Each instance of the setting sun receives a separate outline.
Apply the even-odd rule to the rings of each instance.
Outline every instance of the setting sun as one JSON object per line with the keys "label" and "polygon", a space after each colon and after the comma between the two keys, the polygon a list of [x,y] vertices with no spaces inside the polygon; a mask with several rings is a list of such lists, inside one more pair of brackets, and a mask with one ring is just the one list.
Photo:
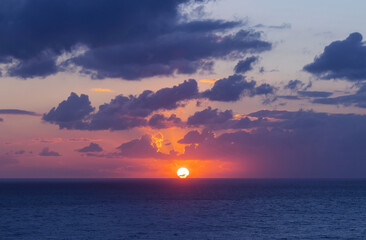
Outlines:
{"label": "setting sun", "polygon": [[179,178],[187,178],[189,174],[189,170],[186,168],[180,168],[179,170],[178,168],[177,174]]}

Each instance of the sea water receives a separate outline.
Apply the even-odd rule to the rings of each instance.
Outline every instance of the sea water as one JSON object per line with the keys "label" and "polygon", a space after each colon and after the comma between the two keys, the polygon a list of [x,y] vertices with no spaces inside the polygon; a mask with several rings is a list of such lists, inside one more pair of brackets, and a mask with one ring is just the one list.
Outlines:
{"label": "sea water", "polygon": [[366,180],[318,180],[202,179],[71,179],[45,179],[39,180],[14,179],[10,180],[0,180],[0,239],[75,239],[79,240],[86,239],[212,239],[366,239]]}

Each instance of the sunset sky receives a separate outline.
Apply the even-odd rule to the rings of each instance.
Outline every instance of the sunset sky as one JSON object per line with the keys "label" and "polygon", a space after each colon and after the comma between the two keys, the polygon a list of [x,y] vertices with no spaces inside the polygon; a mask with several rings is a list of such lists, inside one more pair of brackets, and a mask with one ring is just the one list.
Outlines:
{"label": "sunset sky", "polygon": [[125,1],[75,0],[51,1],[1,0],[0,8],[0,177],[29,178],[156,177],[161,178],[176,177],[177,168],[186,167],[191,171],[189,177],[281,178],[366,177],[366,45],[362,37],[366,34],[365,15],[366,1],[324,0],[320,1],[266,0],[218,0],[214,1],[156,0]]}

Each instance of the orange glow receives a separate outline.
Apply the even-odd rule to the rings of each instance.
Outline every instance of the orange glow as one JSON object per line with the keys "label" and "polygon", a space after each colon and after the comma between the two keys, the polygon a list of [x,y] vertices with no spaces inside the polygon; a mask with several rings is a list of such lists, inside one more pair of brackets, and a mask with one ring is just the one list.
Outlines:
{"label": "orange glow", "polygon": [[204,79],[200,80],[200,82],[205,83],[214,83],[220,79],[217,78],[215,79]]}
{"label": "orange glow", "polygon": [[162,147],[163,142],[164,138],[162,134],[161,133],[157,133],[159,134],[156,134],[152,136],[151,137],[151,145],[156,147],[158,150],[156,151],[160,151],[160,150]]}
{"label": "orange glow", "polygon": [[180,168],[177,170],[177,174],[179,178],[187,178],[189,174],[189,170],[186,168]]}
{"label": "orange glow", "polygon": [[110,89],[98,88],[94,88],[90,89],[90,91],[99,92],[114,92],[114,91]]}

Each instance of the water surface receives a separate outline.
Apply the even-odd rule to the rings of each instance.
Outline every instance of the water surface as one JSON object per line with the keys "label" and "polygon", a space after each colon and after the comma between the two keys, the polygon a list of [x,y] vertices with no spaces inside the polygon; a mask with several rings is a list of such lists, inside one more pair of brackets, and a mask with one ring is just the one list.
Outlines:
{"label": "water surface", "polygon": [[17,179],[19,180],[0,180],[0,239],[153,239],[366,239],[366,180],[259,180],[237,179],[126,179],[49,180],[51,179],[31,180]]}

